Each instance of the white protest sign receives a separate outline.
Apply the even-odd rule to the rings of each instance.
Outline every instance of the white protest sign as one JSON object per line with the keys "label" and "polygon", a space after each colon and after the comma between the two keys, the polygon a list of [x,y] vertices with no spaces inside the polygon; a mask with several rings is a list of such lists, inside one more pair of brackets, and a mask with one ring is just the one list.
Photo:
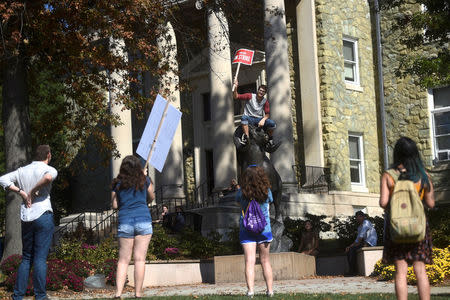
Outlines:
{"label": "white protest sign", "polygon": [[149,117],[137,149],[136,153],[146,160],[156,169],[161,173],[172,142],[172,141],[181,118],[182,113],[161,96],[158,94]]}

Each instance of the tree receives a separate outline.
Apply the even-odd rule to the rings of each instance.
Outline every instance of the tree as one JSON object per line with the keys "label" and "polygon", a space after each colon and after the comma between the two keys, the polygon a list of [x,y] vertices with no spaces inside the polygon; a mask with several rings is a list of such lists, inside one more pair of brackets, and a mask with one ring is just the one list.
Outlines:
{"label": "tree", "polygon": [[[450,0],[382,0],[381,3],[383,9],[399,8],[402,13],[396,14],[397,28],[402,30],[403,36],[402,43],[412,50],[411,54],[403,58],[400,65],[399,74],[413,74],[417,75],[421,85],[428,88],[433,87],[446,86],[450,84],[450,50],[449,46],[450,32]],[[405,5],[409,5],[413,2],[416,6],[417,10],[405,13],[402,9]]]}
{"label": "tree", "polygon": [[[110,113],[104,91],[114,91],[118,95],[116,101],[123,103],[126,107],[141,111],[150,104],[157,91],[153,90],[146,97],[138,92],[139,88],[131,89],[129,83],[139,86],[140,82],[130,75],[125,76],[122,80],[112,80],[109,75],[115,72],[123,72],[131,75],[151,69],[156,77],[165,73],[170,66],[158,66],[157,61],[161,55],[155,43],[156,37],[164,35],[162,24],[171,10],[176,6],[175,1],[143,0],[92,1],[88,0],[67,1],[63,0],[33,1],[16,1],[0,2],[0,65],[2,72],[2,120],[5,142],[6,171],[10,171],[30,161],[32,144],[30,130],[30,96],[42,97],[35,92],[35,88],[42,80],[41,76],[47,76],[48,81],[60,84],[59,97],[63,97],[66,105],[56,105],[50,109],[46,106],[35,108],[41,117],[46,115],[48,119],[34,120],[35,130],[42,137],[35,142],[46,142],[46,135],[64,135],[71,146],[80,145],[90,136],[94,136],[100,145],[99,150],[105,154],[105,161],[114,152],[115,144],[102,128],[120,124],[118,117]],[[19,205],[22,201],[15,193],[7,193],[6,222],[6,246],[3,258],[21,251],[20,234]],[[59,158],[69,163],[74,154],[68,151],[61,151]],[[135,54],[131,59],[124,53]]]}

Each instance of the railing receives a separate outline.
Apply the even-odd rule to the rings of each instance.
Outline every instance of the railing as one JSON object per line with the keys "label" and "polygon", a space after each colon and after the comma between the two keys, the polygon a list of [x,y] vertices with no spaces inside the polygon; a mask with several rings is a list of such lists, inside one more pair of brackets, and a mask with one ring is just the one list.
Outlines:
{"label": "railing", "polygon": [[208,184],[205,180],[203,183],[198,186],[194,189],[194,201],[192,204],[191,202],[192,208],[210,207],[209,206],[217,205],[219,202],[220,197],[222,196],[222,192],[218,191],[210,191]]}
{"label": "railing", "polygon": [[61,226],[60,226],[55,230],[52,241],[52,247],[56,246],[60,238],[69,233],[73,233],[80,229],[87,232],[89,235],[89,239],[94,243],[99,243],[103,237],[109,236],[109,234],[115,231],[117,226],[117,214],[116,210],[111,212],[84,212],[77,215],[68,222]]}
{"label": "railing", "polygon": [[330,189],[331,186],[330,169],[328,168],[314,166],[300,165],[292,165],[297,178],[298,190],[299,193],[327,193]]}
{"label": "railing", "polygon": [[118,216],[117,210],[113,210],[106,218],[92,228],[93,233],[97,243],[101,241],[104,238],[106,238],[110,236],[114,236],[117,232]]}
{"label": "railing", "polygon": [[170,212],[175,212],[176,207],[181,207],[185,211],[192,209],[198,208],[209,207],[215,205],[217,205],[222,194],[221,192],[210,192],[207,182],[205,181],[195,188],[192,194],[191,201],[187,201],[185,197],[172,197],[168,196],[164,197],[163,192],[169,188],[183,188],[183,185],[171,185],[163,186],[159,187],[155,193],[156,199],[156,205],[152,205],[150,208],[151,215],[153,220],[157,220],[160,215],[162,211],[162,206],[167,206]]}

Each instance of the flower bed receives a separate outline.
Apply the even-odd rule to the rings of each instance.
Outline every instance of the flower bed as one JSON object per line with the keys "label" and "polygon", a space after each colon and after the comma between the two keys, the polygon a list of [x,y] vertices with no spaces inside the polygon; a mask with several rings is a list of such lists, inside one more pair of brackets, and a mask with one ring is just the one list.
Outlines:
{"label": "flower bed", "polygon": [[[430,284],[437,284],[443,282],[445,278],[450,278],[450,246],[444,249],[436,248],[433,249],[433,255],[434,265],[426,265],[426,269]],[[378,276],[379,279],[384,280],[393,280],[395,273],[395,269],[394,265],[383,264],[380,259],[375,265],[373,275]],[[407,278],[408,284],[416,284],[417,280],[411,265],[408,269]]]}

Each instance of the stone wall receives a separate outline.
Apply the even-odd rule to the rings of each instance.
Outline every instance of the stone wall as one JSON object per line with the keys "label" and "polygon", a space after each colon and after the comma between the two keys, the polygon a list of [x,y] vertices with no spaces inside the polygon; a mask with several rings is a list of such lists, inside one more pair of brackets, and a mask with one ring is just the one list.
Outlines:
{"label": "stone wall", "polygon": [[[319,65],[320,86],[323,128],[325,165],[331,168],[331,177],[333,188],[339,190],[351,190],[348,136],[350,132],[363,134],[365,165],[365,178],[368,191],[377,193],[379,189],[379,174],[380,176],[377,113],[375,90],[375,73],[371,28],[370,8],[367,0],[353,0],[347,1],[331,0],[316,0],[316,13]],[[347,85],[344,79],[343,37],[350,37],[356,39],[358,43],[360,86],[352,88]]]}
{"label": "stone wall", "polygon": [[396,74],[401,58],[411,53],[405,46],[399,42],[404,33],[403,28],[395,29],[395,17],[401,14],[408,14],[420,9],[420,5],[409,4],[399,8],[392,9],[388,11],[381,11],[381,27],[383,54],[383,69],[387,135],[388,144],[390,155],[389,162],[392,162],[392,156],[393,148],[397,139],[402,136],[407,136],[416,141],[425,163],[427,167],[432,167],[432,158],[430,122],[428,111],[428,106],[427,93],[426,89],[419,87],[412,76],[400,77]]}

